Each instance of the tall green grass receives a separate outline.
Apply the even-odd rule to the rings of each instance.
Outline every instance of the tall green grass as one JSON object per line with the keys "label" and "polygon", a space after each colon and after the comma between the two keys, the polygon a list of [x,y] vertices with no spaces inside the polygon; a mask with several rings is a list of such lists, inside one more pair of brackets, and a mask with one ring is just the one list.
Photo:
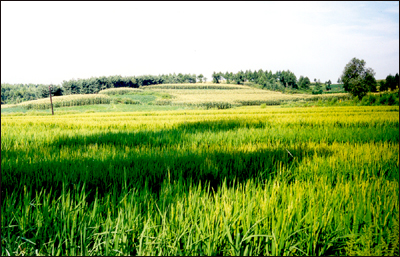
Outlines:
{"label": "tall green grass", "polygon": [[399,255],[398,239],[399,207],[399,107],[377,107],[281,108],[259,108],[131,113],[103,113],[69,114],[54,116],[2,116],[1,143],[2,201],[1,199],[2,255]]}

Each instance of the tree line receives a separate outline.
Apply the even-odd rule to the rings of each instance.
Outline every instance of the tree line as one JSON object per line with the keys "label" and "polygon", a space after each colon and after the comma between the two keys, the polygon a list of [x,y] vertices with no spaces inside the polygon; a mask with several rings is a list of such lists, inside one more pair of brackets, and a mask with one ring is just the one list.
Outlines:
{"label": "tree line", "polygon": [[[57,96],[75,94],[95,94],[104,89],[124,87],[137,88],[144,86],[159,84],[175,84],[186,83],[207,82],[207,78],[203,74],[175,74],[131,76],[123,77],[119,75],[111,76],[94,77],[87,79],[73,79],[66,81],[64,80],[61,85],[27,84],[1,84],[1,103],[18,103],[23,101],[34,100],[49,97],[49,86],[51,87],[52,95]],[[300,76],[298,80],[296,76],[291,70],[281,71],[279,70],[274,73],[271,71],[259,69],[258,71],[242,70],[236,73],[228,72],[223,73],[214,71],[211,78],[213,83],[220,83],[223,81],[227,84],[242,84],[249,82],[260,85],[261,88],[271,90],[284,92],[288,89],[293,91],[300,90],[320,94],[323,92],[322,83],[318,80],[314,78],[313,84],[307,76]],[[344,90],[361,99],[368,92],[376,92],[379,85],[379,91],[395,90],[399,85],[399,77],[397,72],[395,76],[389,74],[384,81],[376,82],[374,69],[365,67],[365,61],[354,58],[346,65],[342,75],[338,79],[337,83],[343,83]],[[324,83],[326,92],[330,90],[332,82],[329,80]]]}
{"label": "tree line", "polygon": [[1,104],[14,104],[19,103],[24,101],[35,100],[43,98],[49,97],[49,85],[54,96],[59,96],[63,95],[63,88],[59,85],[55,85],[49,84],[51,85],[41,84],[13,84],[1,83]]}
{"label": "tree line", "polygon": [[[363,59],[358,59],[354,57],[347,63],[340,78],[343,83],[343,87],[345,91],[350,92],[354,96],[360,99],[367,95],[368,92],[377,92],[377,86],[378,84],[375,78],[375,73],[373,69],[369,67],[365,67],[366,63]],[[385,80],[379,83],[379,91],[386,91],[389,89],[394,90],[399,87],[399,76],[397,72],[395,76],[389,74]]]}
{"label": "tree line", "polygon": [[223,80],[225,80],[227,84],[233,83],[236,84],[242,84],[245,82],[252,82],[260,85],[264,88],[273,90],[278,89],[284,87],[289,88],[300,89],[298,88],[308,89],[311,83],[308,77],[300,76],[298,81],[295,74],[289,70],[285,71],[278,71],[274,73],[271,71],[259,69],[258,71],[245,70],[245,72],[242,70],[236,73],[226,71],[228,72],[223,73],[214,71],[212,75],[213,83],[219,83]]}
{"label": "tree line", "polygon": [[102,90],[110,88],[128,87],[133,88],[157,84],[196,83],[197,80],[206,82],[207,80],[201,73],[198,77],[194,74],[177,74],[160,75],[153,75],[133,76],[123,77],[119,75],[111,76],[94,77],[87,79],[73,79],[66,81],[64,80],[61,85],[29,84],[9,84],[5,83],[1,84],[1,103],[4,104],[19,103],[23,101],[34,100],[49,97],[49,85],[53,95],[56,96],[76,94],[95,94]]}
{"label": "tree line", "polygon": [[[228,84],[232,83],[239,84],[244,84],[244,82],[250,82],[258,84],[263,88],[271,90],[285,91],[285,89],[297,89],[309,90],[312,83],[308,77],[300,76],[298,80],[295,74],[289,70],[285,71],[278,71],[275,73],[261,70],[256,71],[246,70],[245,72],[242,70],[236,73],[228,72],[223,73],[214,71],[212,75],[213,83],[221,83],[222,79]],[[375,78],[375,73],[373,69],[365,67],[366,61],[353,58],[345,67],[341,77],[339,77],[337,83],[343,83],[343,88],[344,90],[361,99],[369,92],[377,92],[377,86],[379,86],[379,91],[394,90],[399,87],[399,76],[397,72],[395,76],[390,74],[383,80],[378,83]],[[321,80],[314,79],[312,94],[320,94],[323,92]],[[329,80],[324,83],[326,91],[330,91],[332,82]]]}
{"label": "tree line", "polygon": [[93,94],[105,89],[112,88],[127,87],[134,88],[138,88],[144,86],[159,84],[187,83],[197,83],[197,76],[194,74],[184,74],[180,73],[176,75],[174,72],[174,74],[160,75],[153,75],[133,76],[123,77],[119,75],[112,76],[106,77],[93,77],[89,79],[81,79],[65,81],[62,82],[62,86],[65,95],[74,94]]}

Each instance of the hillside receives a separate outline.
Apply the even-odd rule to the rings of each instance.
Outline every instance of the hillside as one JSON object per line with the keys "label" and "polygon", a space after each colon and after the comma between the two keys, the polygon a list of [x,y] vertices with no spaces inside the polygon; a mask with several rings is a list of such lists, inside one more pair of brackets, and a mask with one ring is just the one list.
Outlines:
{"label": "hillside", "polygon": [[[215,108],[222,109],[234,107],[265,104],[266,105],[278,105],[289,102],[308,101],[315,101],[327,99],[345,100],[350,98],[349,94],[344,93],[316,95],[304,94],[285,94],[280,92],[261,89],[245,85],[234,85],[206,83],[198,83],[194,84],[164,84],[141,87],[140,89],[128,88],[115,88],[103,90],[96,94],[89,94],[58,96],[53,96],[53,108],[57,108],[76,107],[86,105],[105,105],[114,106],[112,109],[115,111],[115,105],[122,104],[127,104],[130,106],[123,107],[124,111],[134,111],[144,109],[150,109],[143,107],[163,106],[167,109],[171,109],[171,107],[192,108]],[[50,110],[50,98],[44,98],[42,99],[23,102],[18,104],[2,105],[2,113],[6,113],[15,111],[38,110]]]}

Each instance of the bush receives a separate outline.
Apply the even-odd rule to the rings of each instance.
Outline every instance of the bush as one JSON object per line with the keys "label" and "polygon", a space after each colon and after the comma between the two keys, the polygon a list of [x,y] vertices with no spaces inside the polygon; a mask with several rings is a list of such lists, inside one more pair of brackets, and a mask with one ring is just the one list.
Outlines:
{"label": "bush", "polygon": [[157,100],[153,103],[156,105],[162,105],[160,106],[168,105],[172,105],[172,101],[171,100],[163,99],[159,99],[161,100]]}
{"label": "bush", "polygon": [[323,90],[321,89],[317,90],[313,90],[312,93],[313,94],[322,94]]}
{"label": "bush", "polygon": [[394,94],[389,94],[387,101],[387,104],[390,105],[395,105],[397,101],[397,105],[398,103],[398,99],[395,98]]}
{"label": "bush", "polygon": [[135,100],[128,98],[124,97],[126,98],[115,97],[117,98],[114,98],[114,102],[116,103],[127,104],[141,104],[141,102],[137,100]]}
{"label": "bush", "polygon": [[262,108],[266,108],[266,104],[265,103],[261,104],[260,108],[261,107]]}
{"label": "bush", "polygon": [[371,94],[367,94],[369,95],[364,96],[361,101],[361,104],[364,105],[369,105],[367,106],[373,105],[377,102],[378,102],[377,100],[378,96]]}

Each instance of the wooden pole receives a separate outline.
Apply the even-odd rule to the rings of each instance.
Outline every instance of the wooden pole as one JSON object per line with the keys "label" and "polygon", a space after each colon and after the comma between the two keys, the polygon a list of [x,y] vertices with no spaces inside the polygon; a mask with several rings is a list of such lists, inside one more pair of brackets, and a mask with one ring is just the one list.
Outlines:
{"label": "wooden pole", "polygon": [[51,105],[52,115],[54,115],[53,107],[52,100],[51,90],[51,86],[49,84],[49,92]]}

